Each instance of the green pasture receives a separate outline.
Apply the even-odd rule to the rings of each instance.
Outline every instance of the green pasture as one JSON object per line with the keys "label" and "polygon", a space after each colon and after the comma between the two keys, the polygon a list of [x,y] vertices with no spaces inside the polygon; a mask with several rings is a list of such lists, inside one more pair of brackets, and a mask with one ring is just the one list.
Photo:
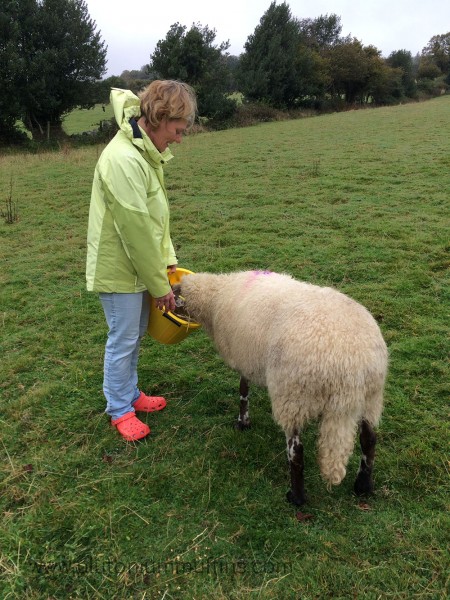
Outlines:
{"label": "green pasture", "polygon": [[[351,494],[360,451],[353,454],[344,483],[330,491],[321,480],[316,461],[314,423],[304,433],[308,503],[301,511],[312,516],[306,520],[284,499],[289,483],[284,436],[272,419],[266,390],[251,388],[252,429],[241,434],[232,427],[238,412],[238,376],[224,365],[201,329],[176,346],[162,346],[147,336],[142,345],[139,380],[144,391],[166,395],[169,405],[163,412],[144,416],[153,433],[139,444],[126,444],[107,422],[102,394],[102,366],[106,327],[98,299],[85,291],[84,272],[86,228],[93,168],[103,147],[65,148],[55,153],[0,156],[1,255],[0,470],[0,598],[5,599],[110,599],[201,600],[443,599],[448,597],[449,548],[449,402],[450,95],[429,101],[403,106],[355,111],[190,136],[174,149],[175,158],[166,168],[166,182],[171,201],[172,235],[181,265],[197,272],[266,269],[291,273],[301,280],[335,286],[368,307],[378,321],[390,350],[390,367],[375,467],[376,495],[362,501]],[[7,204],[13,204],[18,220],[6,223]],[[279,308],[289,314],[289,300]]]}
{"label": "green pasture", "polygon": [[63,130],[69,135],[76,134],[84,132],[97,130],[101,121],[105,120],[109,120],[113,118],[113,110],[110,103],[104,105],[98,104],[91,109],[82,109],[74,111],[66,116],[63,121]]}

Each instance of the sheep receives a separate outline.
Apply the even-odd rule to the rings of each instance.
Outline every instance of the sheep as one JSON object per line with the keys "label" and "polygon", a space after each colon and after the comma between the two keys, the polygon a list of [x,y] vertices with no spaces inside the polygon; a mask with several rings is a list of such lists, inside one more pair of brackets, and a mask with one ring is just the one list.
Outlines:
{"label": "sheep", "polygon": [[181,295],[190,316],[202,325],[226,363],[240,374],[240,411],[236,426],[240,431],[249,428],[249,382],[266,387],[271,401],[273,418],[285,432],[291,486],[286,498],[297,507],[305,503],[303,446],[300,433],[309,420],[320,419],[318,438],[318,460],[321,474],[329,487],[340,484],[346,473],[346,466],[354,445],[355,435],[358,427],[362,456],[353,491],[359,496],[373,492],[372,474],[376,441],[375,427],[380,420],[383,404],[383,394],[388,362],[387,348],[377,323],[367,309],[349,297],[331,287],[321,287],[294,279],[288,275],[265,271],[245,271],[226,274],[197,273],[185,275],[174,289],[176,295]]}

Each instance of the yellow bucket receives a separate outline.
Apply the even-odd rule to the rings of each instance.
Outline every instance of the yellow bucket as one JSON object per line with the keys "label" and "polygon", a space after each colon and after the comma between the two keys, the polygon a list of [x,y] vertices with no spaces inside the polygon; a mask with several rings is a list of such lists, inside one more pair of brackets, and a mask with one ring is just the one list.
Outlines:
{"label": "yellow bucket", "polygon": [[[156,307],[155,299],[151,298],[151,305],[148,329],[148,333],[156,340],[164,344],[175,344],[181,341],[191,332],[202,325],[192,320],[188,321],[171,312],[165,312]],[[192,274],[192,271],[178,267],[175,273],[168,273],[169,282],[171,286],[181,281],[182,277],[186,274]]]}

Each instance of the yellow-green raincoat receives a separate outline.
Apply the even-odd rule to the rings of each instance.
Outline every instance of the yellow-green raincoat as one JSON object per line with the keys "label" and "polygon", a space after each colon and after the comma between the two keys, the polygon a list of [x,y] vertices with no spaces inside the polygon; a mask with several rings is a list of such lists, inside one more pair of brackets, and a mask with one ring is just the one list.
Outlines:
{"label": "yellow-green raincoat", "polygon": [[88,291],[103,292],[132,293],[148,290],[153,297],[161,297],[169,293],[170,287],[167,276],[167,266],[177,263],[169,229],[169,207],[164,182],[163,165],[173,157],[169,149],[160,153],[143,130],[132,120],[140,118],[140,103],[138,97],[128,90],[112,89],[111,100],[115,117],[120,129],[101,154],[96,167],[93,182],[88,226],[86,278]]}

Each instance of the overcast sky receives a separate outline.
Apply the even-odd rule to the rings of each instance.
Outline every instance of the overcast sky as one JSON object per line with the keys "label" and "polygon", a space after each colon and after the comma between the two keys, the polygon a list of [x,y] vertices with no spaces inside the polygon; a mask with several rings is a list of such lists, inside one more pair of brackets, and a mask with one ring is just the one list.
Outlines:
{"label": "overcast sky", "polygon": [[[271,0],[163,0],[158,2],[151,0],[127,0],[115,3],[110,0],[85,0],[89,13],[108,48],[107,76],[119,75],[125,70],[139,69],[148,63],[158,41],[165,38],[170,26],[177,22],[190,28],[193,22],[216,30],[215,46],[225,41],[230,41],[229,54],[237,55],[243,52],[245,43],[270,5]],[[350,34],[366,45],[375,45],[386,58],[393,50],[407,49],[414,55],[422,50],[433,36],[450,32],[450,0],[292,0],[287,2],[293,16],[299,18],[315,18],[321,15],[334,13],[341,17],[342,35]]]}

